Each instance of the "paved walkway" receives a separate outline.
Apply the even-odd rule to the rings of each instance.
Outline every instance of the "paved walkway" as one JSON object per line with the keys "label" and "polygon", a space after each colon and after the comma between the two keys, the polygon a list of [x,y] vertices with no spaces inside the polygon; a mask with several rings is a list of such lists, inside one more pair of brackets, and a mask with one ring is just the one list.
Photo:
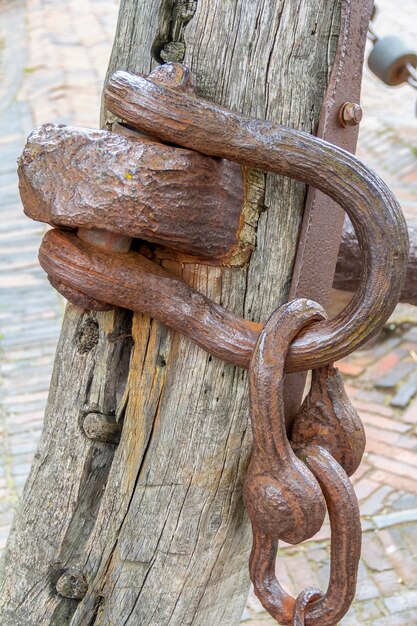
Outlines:
{"label": "paved walkway", "polygon": [[[47,121],[90,126],[97,126],[101,87],[107,63],[117,16],[117,2],[113,0],[69,0],[58,2],[47,0],[0,0],[0,445],[0,548],[4,545],[15,504],[23,486],[39,438],[54,352],[62,314],[62,304],[49,285],[37,262],[37,253],[42,227],[23,217],[17,191],[15,163],[27,135],[33,127]],[[358,591],[354,607],[342,622],[343,626],[407,626],[417,622],[417,398],[417,309],[401,306],[379,341],[339,364],[345,376],[349,392],[366,425],[368,440],[366,457],[355,477],[355,485],[361,504],[364,539]],[[381,174],[397,194],[408,217],[417,217],[417,121],[414,117],[415,92],[405,87],[395,90],[384,87],[366,71],[363,102],[366,116],[361,128],[359,155]],[[307,585],[325,588],[328,572],[329,528],[325,527],[315,541],[296,548],[284,548],[279,555],[280,576],[288,590],[295,593]],[[380,0],[381,14],[376,27],[382,33],[409,33],[411,40],[417,41],[416,0],[404,0],[400,10],[387,0]],[[252,595],[243,619],[246,626],[272,626],[273,622]]]}

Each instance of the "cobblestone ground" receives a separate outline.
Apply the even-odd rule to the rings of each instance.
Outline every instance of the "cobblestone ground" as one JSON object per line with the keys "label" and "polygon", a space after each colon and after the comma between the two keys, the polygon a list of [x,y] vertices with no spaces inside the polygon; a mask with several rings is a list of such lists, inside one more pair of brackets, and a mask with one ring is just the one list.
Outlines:
{"label": "cobblestone ground", "polygon": [[[15,504],[20,494],[39,438],[54,352],[62,314],[62,303],[49,286],[37,263],[36,257],[42,227],[24,218],[19,201],[15,169],[15,161],[31,128],[46,121],[92,126],[97,125],[101,87],[116,22],[118,2],[111,0],[26,0],[0,0],[0,386],[0,549],[4,545]],[[353,608],[342,622],[343,626],[409,626],[417,622],[417,451],[417,313],[411,307],[401,307],[377,342],[339,364],[345,376],[349,392],[366,425],[368,440],[366,456],[355,477],[355,485],[361,504],[364,539],[357,597]],[[378,171],[397,194],[408,218],[417,219],[417,122],[414,116],[415,92],[405,87],[393,90],[385,87],[365,71],[363,102],[366,117],[361,128],[359,154],[369,165]],[[294,594],[306,585],[325,588],[329,565],[329,528],[325,527],[315,541],[296,548],[284,547],[279,554],[279,573],[284,586]],[[383,34],[406,34],[417,48],[417,0],[403,0],[400,8],[387,0],[380,0],[381,15],[375,27]],[[251,594],[243,619],[246,626],[272,626],[273,622]]]}

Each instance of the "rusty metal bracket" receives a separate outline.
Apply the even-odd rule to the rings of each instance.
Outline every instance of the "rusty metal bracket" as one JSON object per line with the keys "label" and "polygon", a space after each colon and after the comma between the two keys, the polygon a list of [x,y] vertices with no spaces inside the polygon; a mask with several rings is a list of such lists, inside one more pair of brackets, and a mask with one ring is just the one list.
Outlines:
{"label": "rusty metal bracket", "polygon": [[[362,115],[360,104],[360,97],[365,48],[368,28],[375,0],[343,0],[341,4],[341,14],[339,40],[326,93],[320,115],[317,136],[354,154],[356,150],[359,126]],[[326,308],[328,304],[335,271],[345,215],[338,205],[311,185],[308,191],[293,273],[289,299],[300,297],[307,297],[319,302]],[[305,382],[305,375],[297,374],[286,378],[286,402],[287,422],[289,426],[300,406],[302,392]]]}
{"label": "rusty metal bracket", "polygon": [[[403,283],[408,252],[408,235],[401,209],[392,194],[380,178],[347,152],[308,134],[264,121],[249,119],[211,103],[155,83],[151,80],[124,72],[117,72],[108,83],[105,96],[107,108],[137,128],[165,141],[190,148],[204,154],[232,160],[240,164],[264,169],[313,184],[341,205],[350,216],[359,240],[364,258],[363,272],[357,293],[348,307],[331,320],[322,322],[303,332],[291,345],[286,371],[303,371],[328,364],[350,353],[379,331],[397,303]],[[52,278],[97,300],[147,313],[185,334],[214,355],[240,366],[248,367],[260,326],[242,319],[205,298],[159,267],[135,254],[114,255],[96,254],[80,241],[68,234],[49,232],[41,248],[40,263]],[[155,294],[151,302],[148,296],[153,290]]]}
{"label": "rusty metal bracket", "polygon": [[[374,0],[344,0],[341,5],[341,16],[339,40],[328,86],[321,110],[317,136],[352,153],[356,151],[360,120],[358,115],[365,47]],[[327,306],[336,265],[344,218],[344,214],[338,205],[312,186],[309,188],[293,275],[290,298],[307,297],[319,302],[325,307]],[[346,110],[348,104],[353,112],[351,119],[357,123],[341,123],[340,113]],[[353,108],[356,102],[356,114]]]}

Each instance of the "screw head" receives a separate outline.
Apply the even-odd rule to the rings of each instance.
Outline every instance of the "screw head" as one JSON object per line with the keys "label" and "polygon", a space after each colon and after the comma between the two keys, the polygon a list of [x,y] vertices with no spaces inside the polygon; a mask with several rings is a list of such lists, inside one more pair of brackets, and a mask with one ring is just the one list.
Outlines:
{"label": "screw head", "polygon": [[359,104],[352,102],[345,102],[341,107],[339,111],[339,120],[340,124],[344,127],[354,126],[358,125],[361,121],[363,116],[363,112],[362,108]]}

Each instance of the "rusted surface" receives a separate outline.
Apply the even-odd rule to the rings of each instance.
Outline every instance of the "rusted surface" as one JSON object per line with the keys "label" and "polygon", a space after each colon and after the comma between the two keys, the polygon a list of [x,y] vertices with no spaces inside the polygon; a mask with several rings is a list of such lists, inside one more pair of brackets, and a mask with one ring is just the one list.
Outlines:
{"label": "rusted surface", "polygon": [[[322,440],[319,432],[317,438],[308,430],[304,439],[301,432],[296,443],[292,442],[294,453],[286,434],[283,396],[285,359],[294,336],[305,326],[323,317],[324,311],[317,303],[300,298],[284,305],[273,314],[261,331],[249,369],[250,407],[254,443],[251,460],[244,485],[244,501],[252,524],[253,544],[250,562],[250,573],[256,594],[269,613],[282,625],[305,624],[309,626],[334,626],[348,610],[355,593],[361,543],[361,533],[359,509],[355,494],[346,474],[330,453],[321,446]],[[324,499],[328,510],[332,529],[330,582],[326,593],[307,589],[295,599],[283,590],[275,573],[275,560],[279,539],[291,543],[298,543],[312,536],[321,526],[325,514]],[[327,413],[331,431],[334,418],[333,412],[341,407],[333,406],[327,411],[323,409],[322,426],[327,427],[324,417]]]}
{"label": "rusted surface", "polygon": [[[340,31],[336,54],[326,94],[321,110],[317,136],[352,153],[356,151],[358,132],[357,125],[345,127],[341,126],[339,112],[348,100],[352,103],[360,103],[363,62],[369,22],[374,0],[344,0],[341,4]],[[336,203],[315,189],[313,183],[308,192],[289,298],[308,297],[327,307],[336,263],[339,243],[343,225],[344,215]]]}
{"label": "rusted surface", "polygon": [[65,282],[55,277],[51,274],[48,274],[48,279],[51,285],[66,299],[80,309],[99,311],[108,311],[114,308],[112,305],[98,300],[72,287]]}
{"label": "rusted surface", "polygon": [[295,608],[294,613],[294,617],[293,626],[305,626],[306,612],[308,605],[322,597],[322,593],[318,589],[312,588],[305,588],[299,595],[296,600]]}
{"label": "rusted surface", "polygon": [[[365,446],[364,429],[345,393],[341,377],[331,363],[354,350],[380,329],[398,300],[404,278],[408,247],[406,226],[399,205],[381,180],[347,152],[309,135],[266,122],[248,119],[196,97],[188,73],[173,67],[168,83],[163,69],[147,79],[119,71],[111,78],[106,91],[106,107],[139,132],[120,126],[120,134],[45,126],[30,138],[20,163],[21,189],[27,212],[33,217],[78,230],[78,234],[56,229],[45,234],[39,258],[52,283],[76,304],[103,310],[110,305],[124,307],[149,315],[185,335],[212,354],[235,365],[248,368],[254,447],[244,487],[244,499],[254,532],[249,572],[259,599],[278,622],[283,625],[334,626],[346,613],[354,596],[361,543],[358,504],[348,477],[359,465]],[[200,294],[164,268],[140,253],[128,250],[132,236],[209,260],[225,261],[236,247],[241,219],[242,189],[241,166],[265,169],[314,185],[343,207],[353,222],[363,255],[363,269],[356,296],[339,316],[329,321],[322,306],[308,299],[295,299],[274,312],[265,325],[245,320]],[[279,539],[294,544],[310,539],[323,524],[327,506],[332,528],[330,581],[326,593],[308,587],[295,599],[283,590],[275,574],[275,560]],[[295,418],[291,441],[286,433],[283,372],[301,372],[314,367],[311,390]],[[64,164],[65,175],[49,184],[50,174]],[[94,415],[85,432],[97,437]],[[297,290],[308,273],[298,267]],[[222,196],[230,199],[219,213],[219,202]],[[198,211],[189,210],[194,200],[199,201]],[[187,149],[161,144],[158,140],[180,145]],[[95,170],[94,183],[88,173]]]}
{"label": "rusted surface", "polygon": [[[341,5],[341,14],[338,44],[325,97],[321,108],[317,136],[352,153],[356,151],[358,128],[341,126],[339,113],[348,98],[354,102],[359,102],[360,96],[364,55],[369,19],[374,0],[342,0]],[[333,279],[344,216],[342,209],[324,194],[310,186],[308,190],[293,272],[289,299],[300,297],[309,297],[327,308]],[[298,374],[294,376],[288,376],[286,382],[286,395],[287,423],[290,428],[294,416],[300,407],[302,390],[305,383],[305,376]]]}
{"label": "rusted surface", "polygon": [[[363,264],[363,260],[359,244],[353,228],[348,219],[345,222],[333,284],[334,288],[346,291],[355,292],[359,283]],[[406,276],[400,296],[400,302],[410,303],[417,306],[417,223],[409,220],[408,225],[409,242],[410,242],[408,262]]]}
{"label": "rusted surface", "polygon": [[294,421],[291,436],[292,441],[295,446],[312,444],[321,446],[327,449],[350,477],[359,466],[365,449],[366,440],[363,425],[360,418],[349,399],[345,391],[342,377],[335,367],[329,365],[325,367],[313,370],[311,388],[303,403],[301,408]]}
{"label": "rusted surface", "polygon": [[97,300],[104,298],[112,305],[142,312],[187,336],[213,355],[241,367],[247,368],[262,324],[247,321],[229,311],[197,292],[176,276],[144,256],[132,251],[125,254],[108,254],[82,241],[75,234],[55,229],[47,232],[43,239],[39,253],[40,263],[50,277]]}
{"label": "rusted surface", "polygon": [[[54,281],[58,281],[99,301],[145,313],[187,336],[213,355],[238,366],[247,368],[262,325],[245,320],[220,306],[197,292],[180,279],[142,255],[135,252],[110,255],[79,240],[74,234],[52,229],[44,236],[39,257],[41,265]],[[304,361],[302,355],[308,333],[314,335],[315,328],[311,327],[296,338],[291,346],[286,365],[286,371],[305,371],[307,367],[315,367],[328,364],[335,352],[335,345],[324,343],[323,347],[317,342],[317,354],[311,354]],[[340,354],[344,355],[352,351],[358,339],[365,341],[370,329],[375,329],[375,320],[370,319],[362,328],[363,335],[352,339],[353,346],[346,341]],[[351,330],[348,326],[344,332],[349,338]],[[313,326],[324,325],[330,322],[321,322]]]}
{"label": "rusted surface", "polygon": [[[333,626],[344,616],[354,598],[361,541],[358,504],[348,477],[359,465],[365,445],[363,426],[348,399],[333,361],[353,351],[380,329],[399,299],[408,251],[406,226],[400,208],[382,181],[347,152],[312,136],[263,121],[249,119],[197,98],[188,69],[176,65],[157,69],[148,79],[118,71],[107,84],[105,106],[122,119],[118,134],[46,125],[31,135],[19,165],[21,192],[29,216],[79,232],[48,231],[40,249],[40,260],[53,285],[78,305],[105,310],[112,305],[142,312],[170,326],[221,359],[248,369],[254,447],[244,487],[244,498],[254,534],[249,573],[260,601],[281,625]],[[245,320],[203,296],[146,256],[128,250],[133,237],[212,263],[226,264],[236,249],[242,224],[242,166],[275,172],[313,185],[327,197],[310,195],[293,285],[294,290],[318,290],[329,283],[336,244],[317,252],[327,266],[316,281],[318,258],[307,249],[320,246],[318,226],[328,224],[327,196],[337,203],[351,216],[363,255],[363,269],[355,299],[341,314],[329,321],[321,305],[306,299],[293,300],[273,313],[265,325]],[[332,528],[330,581],[326,593],[306,587],[295,599],[284,591],[274,571],[279,539],[295,544],[312,537],[322,526],[327,507]],[[349,103],[333,118],[342,92],[339,70],[362,66],[364,27],[371,3],[367,0],[359,11],[359,3],[343,2],[341,41],[319,131],[328,138],[354,125],[359,120],[359,106]],[[286,432],[283,372],[298,372],[315,367],[311,389],[294,422],[291,439]],[[110,416],[88,413],[82,424],[86,436],[107,444],[116,444],[121,430]],[[345,51],[350,31],[361,26],[352,58]],[[338,207],[329,223],[340,222]],[[353,92],[359,86],[359,78],[352,77]],[[356,134],[350,134],[349,148],[356,142]],[[309,284],[308,275],[314,270],[314,281]],[[144,251],[152,258],[152,246]]]}
{"label": "rusted surface", "polygon": [[244,492],[245,505],[254,529],[267,535],[274,541],[281,539],[292,544],[300,543],[316,534],[324,521],[325,503],[318,484],[303,462],[296,457],[287,438],[284,413],[283,388],[284,367],[289,345],[299,331],[313,321],[323,319],[324,311],[320,306],[311,301],[300,299],[285,305],[272,315],[261,332],[250,364],[249,376],[250,409],[254,442],[251,460],[245,479]]}
{"label": "rusted surface", "polygon": [[354,298],[348,307],[332,320],[320,323],[300,335],[290,349],[288,368],[293,371],[325,365],[344,356],[357,348],[381,327],[397,303],[404,278],[404,264],[408,254],[407,230],[400,207],[383,181],[353,156],[342,150],[303,132],[288,129],[272,123],[243,117],[214,104],[160,86],[147,79],[124,72],[115,72],[107,87],[105,97],[106,107],[137,128],[153,134],[162,139],[197,150],[205,154],[230,159],[245,165],[283,174],[315,186],[340,204],[350,216],[364,251],[364,259],[362,279]]}
{"label": "rusted surface", "polygon": [[348,127],[357,126],[361,121],[363,116],[363,112],[362,108],[359,104],[352,102],[345,102],[342,106],[339,112],[339,121],[342,127],[346,128]]}
{"label": "rusted surface", "polygon": [[25,212],[30,218],[57,226],[90,229],[96,228],[116,234],[143,239],[170,247],[213,263],[226,262],[238,244],[243,198],[242,168],[225,160],[208,158],[195,152],[161,144],[134,133],[124,136],[112,132],[47,124],[34,131],[29,137],[19,163],[20,192]]}

